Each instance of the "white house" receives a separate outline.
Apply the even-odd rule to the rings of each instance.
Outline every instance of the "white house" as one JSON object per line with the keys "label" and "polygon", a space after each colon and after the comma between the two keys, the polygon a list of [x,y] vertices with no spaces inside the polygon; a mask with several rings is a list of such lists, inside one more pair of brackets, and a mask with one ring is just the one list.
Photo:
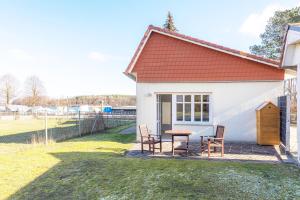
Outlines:
{"label": "white house", "polygon": [[[281,66],[285,69],[296,69],[297,71],[297,116],[300,112],[300,99],[298,94],[300,94],[300,84],[299,80],[300,74],[300,23],[296,24],[291,24],[287,26],[287,29],[285,37],[285,44],[283,50],[281,62]],[[298,155],[298,161],[300,164],[300,129],[297,125],[297,140],[298,144],[297,143]],[[297,124],[298,126],[300,123],[300,117],[297,117]]]}
{"label": "white house", "polygon": [[280,68],[279,62],[232,49],[153,26],[149,26],[134,55],[129,65],[124,73],[136,82],[137,108],[137,125],[146,123],[151,131],[163,134],[166,129],[188,129],[193,131],[191,140],[199,140],[201,135],[214,135],[214,125],[220,124],[225,126],[225,141],[231,141],[256,142],[256,118],[255,109],[267,100],[277,104],[277,97],[283,95],[283,81],[287,72]]}
{"label": "white house", "polygon": [[27,112],[31,109],[30,107],[23,105],[16,105],[10,104],[6,106],[7,109],[12,112],[26,113]]}

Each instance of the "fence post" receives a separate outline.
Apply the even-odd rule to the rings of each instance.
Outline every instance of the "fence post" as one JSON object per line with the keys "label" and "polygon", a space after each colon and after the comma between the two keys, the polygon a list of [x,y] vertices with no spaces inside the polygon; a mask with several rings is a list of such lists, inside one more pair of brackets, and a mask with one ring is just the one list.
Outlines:
{"label": "fence post", "polygon": [[45,112],[45,140],[46,146],[48,143],[48,126],[47,113],[47,109]]}
{"label": "fence post", "polygon": [[81,126],[80,128],[81,124],[80,126],[81,121],[80,117],[81,118],[80,114],[80,110],[78,113],[78,117],[79,129],[78,128],[79,132],[79,136],[81,137]]}

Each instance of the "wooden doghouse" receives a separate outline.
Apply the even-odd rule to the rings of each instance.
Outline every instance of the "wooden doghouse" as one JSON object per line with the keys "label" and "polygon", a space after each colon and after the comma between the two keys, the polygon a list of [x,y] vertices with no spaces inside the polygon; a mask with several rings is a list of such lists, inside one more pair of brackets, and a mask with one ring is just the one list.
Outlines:
{"label": "wooden doghouse", "polygon": [[279,145],[280,141],[280,137],[279,133],[280,129],[280,111],[278,107],[271,102],[265,102],[260,106],[256,109],[257,137],[257,143],[261,145]]}

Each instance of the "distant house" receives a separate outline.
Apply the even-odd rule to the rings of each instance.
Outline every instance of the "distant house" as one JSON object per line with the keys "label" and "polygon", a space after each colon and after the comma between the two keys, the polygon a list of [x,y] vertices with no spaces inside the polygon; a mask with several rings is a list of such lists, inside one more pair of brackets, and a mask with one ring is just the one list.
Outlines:
{"label": "distant house", "polygon": [[71,113],[78,113],[80,111],[82,113],[86,113],[91,112],[91,109],[89,105],[76,105],[68,107],[68,112]]}
{"label": "distant house", "polygon": [[122,106],[118,107],[112,107],[112,111],[111,112],[112,114],[127,115],[136,115],[136,106]]}
{"label": "distant house", "polygon": [[226,127],[225,139],[231,141],[256,142],[256,116],[255,109],[265,101],[270,101],[277,105],[277,97],[283,95],[283,81],[289,72],[281,69],[278,61],[267,59],[229,48],[156,27],[149,26],[136,51],[129,65],[124,73],[136,82],[137,112],[137,125],[146,123],[152,131],[162,135],[167,129],[189,129],[194,131],[190,139],[199,140],[201,135],[214,135],[214,126],[220,123]]}
{"label": "distant house", "polygon": [[44,115],[47,111],[47,114],[52,115],[58,114],[56,113],[58,112],[56,107],[49,107],[35,106],[36,107],[32,107],[31,112],[32,110],[32,113],[36,114],[40,114]]}
{"label": "distant house", "polygon": [[11,105],[7,105],[6,107],[8,111],[13,112],[25,113],[29,111],[29,110],[32,108],[24,105],[15,105],[9,104]]}

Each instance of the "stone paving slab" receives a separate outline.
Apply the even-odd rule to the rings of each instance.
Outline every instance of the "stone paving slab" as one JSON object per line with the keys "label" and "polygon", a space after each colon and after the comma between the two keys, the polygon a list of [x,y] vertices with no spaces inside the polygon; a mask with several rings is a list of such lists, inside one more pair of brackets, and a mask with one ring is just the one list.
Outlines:
{"label": "stone paving slab", "polygon": [[[254,144],[232,143],[225,143],[225,153],[223,158],[219,151],[215,153],[211,153],[209,160],[239,161],[252,162],[280,163],[282,162],[281,158],[274,146],[262,146]],[[162,142],[163,149],[161,153],[157,149],[154,155],[148,151],[144,151],[144,154],[141,153],[141,143],[135,143],[133,147],[125,155],[129,157],[152,158],[173,158],[171,150],[171,142]],[[189,153],[187,157],[185,152],[175,152],[174,158],[191,159],[208,159],[206,151],[201,156],[200,151],[200,144],[193,142],[189,144]],[[180,142],[175,142],[175,147],[178,147],[184,144]],[[144,149],[148,149],[148,145],[144,145]],[[159,147],[159,144],[156,146]]]}

